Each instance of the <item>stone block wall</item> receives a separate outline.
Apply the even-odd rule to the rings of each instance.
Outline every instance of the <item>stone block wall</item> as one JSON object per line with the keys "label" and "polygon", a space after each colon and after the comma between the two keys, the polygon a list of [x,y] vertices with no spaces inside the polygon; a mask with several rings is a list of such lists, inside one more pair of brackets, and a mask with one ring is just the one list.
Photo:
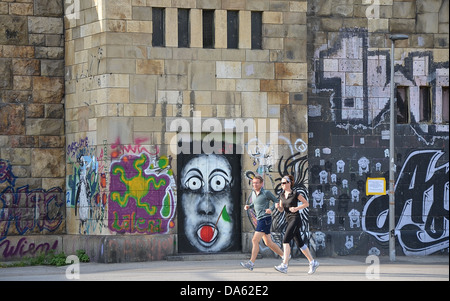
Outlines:
{"label": "stone block wall", "polygon": [[[230,190],[236,194],[235,204],[219,208],[197,232],[203,235],[200,239],[207,240],[204,235],[218,219],[220,213],[227,210],[233,222],[233,231],[238,231],[233,243],[239,251],[243,240],[248,241],[253,231],[251,221],[242,207],[250,195],[251,187],[249,180],[256,172],[265,175],[267,188],[273,191],[278,185],[279,171],[283,172],[286,164],[278,165],[279,160],[306,154],[307,133],[306,80],[306,1],[220,1],[97,0],[80,2],[79,17],[65,22],[66,70],[66,126],[67,148],[66,164],[67,216],[67,231],[72,234],[101,235],[129,234],[183,236],[188,237],[182,244],[190,244],[182,214],[189,209],[188,201],[183,199],[183,169],[188,163],[189,157],[183,157],[182,164],[177,150],[178,132],[187,133],[192,141],[201,141],[209,135],[225,141],[232,148],[237,146],[243,149],[238,158],[227,157],[223,170],[233,165],[232,177],[223,183],[236,185]],[[165,46],[152,47],[153,29],[152,8],[164,8],[165,24]],[[215,45],[212,49],[203,47],[202,32],[202,10],[214,10]],[[177,14],[180,9],[189,9],[190,31],[190,46],[185,48],[178,47]],[[239,48],[227,49],[227,11],[239,11]],[[262,49],[251,49],[251,35],[250,20],[252,11],[262,12]],[[135,191],[138,180],[159,181],[162,176],[165,181],[163,194],[156,188],[147,194],[140,194]],[[199,242],[207,247],[194,247],[194,252],[209,252],[213,250],[224,250],[224,246],[215,248],[212,241]],[[252,131],[248,131],[244,125],[251,125]],[[215,128],[207,128],[209,121]]]}
{"label": "stone block wall", "polygon": [[[16,247],[16,235],[22,236],[38,234],[58,234],[65,233],[65,166],[61,163],[65,161],[64,86],[64,58],[63,1],[55,0],[26,0],[22,1],[0,1],[0,188],[0,253],[0,259],[13,256],[6,249]],[[38,246],[40,242],[35,242],[32,246]],[[22,245],[22,250],[29,248]]]}
{"label": "stone block wall", "polygon": [[[251,201],[251,179],[256,173],[264,176],[266,188],[274,193],[280,193],[280,176],[286,173],[295,174],[295,187],[310,200],[310,208],[302,212],[304,220],[302,234],[317,256],[387,253],[387,196],[366,195],[365,182],[372,177],[388,178],[388,132],[390,72],[390,33],[407,33],[410,39],[396,43],[394,80],[408,104],[407,121],[396,125],[396,190],[397,252],[409,255],[448,254],[448,171],[448,116],[443,113],[448,106],[448,0],[364,0],[360,1],[298,0],[71,0],[0,1],[0,91],[0,248],[1,260],[13,259],[45,249],[63,249],[70,252],[83,247],[94,260],[105,262],[160,259],[177,252],[200,253],[250,251],[255,219],[242,206]],[[189,46],[178,47],[180,13],[189,19]],[[214,32],[212,48],[203,44],[204,15],[206,11],[214,16],[211,26]],[[257,22],[259,13],[262,27],[262,49],[252,49],[253,22]],[[230,48],[228,16],[237,16],[237,48]],[[280,216],[274,216],[273,240],[281,244],[284,223]],[[420,100],[429,95],[431,118],[424,122]],[[161,9],[163,14],[162,32],[156,32],[154,12]],[[164,37],[163,45],[153,46],[155,33]],[[261,243],[261,253],[270,256],[274,254]]]}

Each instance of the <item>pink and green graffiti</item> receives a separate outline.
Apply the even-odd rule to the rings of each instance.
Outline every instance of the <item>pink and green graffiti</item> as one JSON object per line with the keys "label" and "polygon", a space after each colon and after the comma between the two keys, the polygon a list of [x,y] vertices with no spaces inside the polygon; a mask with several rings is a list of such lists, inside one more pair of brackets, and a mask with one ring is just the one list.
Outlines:
{"label": "pink and green graffiti", "polygon": [[149,154],[145,153],[138,155],[123,155],[119,161],[111,163],[110,184],[110,192],[108,208],[108,217],[110,230],[120,233],[143,233],[148,234],[167,233],[173,225],[172,219],[174,215],[176,207],[176,201],[172,187],[174,183],[172,170],[169,167],[169,161],[167,157],[161,157],[158,159],[151,159]]}

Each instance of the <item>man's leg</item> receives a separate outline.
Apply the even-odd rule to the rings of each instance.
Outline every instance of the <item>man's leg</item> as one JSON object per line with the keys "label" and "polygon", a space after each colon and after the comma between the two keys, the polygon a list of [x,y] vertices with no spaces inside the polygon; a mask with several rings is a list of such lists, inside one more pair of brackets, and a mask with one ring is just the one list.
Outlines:
{"label": "man's leg", "polygon": [[259,243],[261,240],[261,238],[266,234],[263,232],[255,231],[254,235],[252,239],[252,252],[250,261],[255,262],[258,254],[259,252]]}
{"label": "man's leg", "polygon": [[266,234],[261,232],[263,234],[263,238],[266,245],[273,251],[281,257],[283,257],[283,253],[284,254],[280,247],[275,243],[272,240],[270,234]]}

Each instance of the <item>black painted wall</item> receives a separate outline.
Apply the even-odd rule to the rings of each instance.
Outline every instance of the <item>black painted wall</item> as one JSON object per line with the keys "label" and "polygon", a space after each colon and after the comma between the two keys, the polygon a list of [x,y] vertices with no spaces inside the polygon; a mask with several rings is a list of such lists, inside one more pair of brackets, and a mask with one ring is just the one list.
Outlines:
{"label": "black painted wall", "polygon": [[[350,255],[389,255],[388,214],[388,195],[366,195],[366,178],[385,178],[387,191],[389,187],[389,115],[390,77],[390,48],[380,48],[368,47],[372,34],[365,28],[341,28],[325,46],[310,41],[308,54],[311,58],[308,100],[308,120],[309,134],[308,147],[311,245],[317,256]],[[449,254],[449,147],[448,122],[441,121],[443,95],[442,90],[448,87],[448,61],[435,61],[435,52],[431,50],[407,51],[403,48],[397,48],[402,58],[395,61],[395,84],[405,86],[408,94],[410,119],[408,123],[395,125],[395,190],[396,254],[414,255]],[[421,86],[429,87],[432,107],[432,120],[418,123],[419,90]]]}

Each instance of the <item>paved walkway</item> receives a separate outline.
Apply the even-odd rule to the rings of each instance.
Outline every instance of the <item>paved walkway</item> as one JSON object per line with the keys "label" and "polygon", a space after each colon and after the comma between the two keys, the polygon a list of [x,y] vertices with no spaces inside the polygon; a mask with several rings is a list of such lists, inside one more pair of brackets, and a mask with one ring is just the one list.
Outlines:
{"label": "paved walkway", "polygon": [[[218,256],[215,260],[211,257],[206,260],[188,260],[180,258],[174,260],[147,262],[106,264],[96,263],[79,263],[79,270],[74,273],[68,272],[74,269],[70,266],[57,267],[53,266],[37,266],[0,268],[0,281],[203,281],[261,281],[265,282],[282,281],[436,281],[449,281],[449,258],[445,256],[407,257],[397,257],[395,262],[390,262],[388,257],[379,257],[348,256],[333,258],[318,258],[320,266],[315,274],[307,275],[308,267],[307,259],[291,259],[287,275],[275,271],[274,266],[280,264],[280,259],[266,258],[258,259],[253,271],[242,268],[239,263],[245,259],[231,259]],[[78,280],[73,276],[79,276]]]}

